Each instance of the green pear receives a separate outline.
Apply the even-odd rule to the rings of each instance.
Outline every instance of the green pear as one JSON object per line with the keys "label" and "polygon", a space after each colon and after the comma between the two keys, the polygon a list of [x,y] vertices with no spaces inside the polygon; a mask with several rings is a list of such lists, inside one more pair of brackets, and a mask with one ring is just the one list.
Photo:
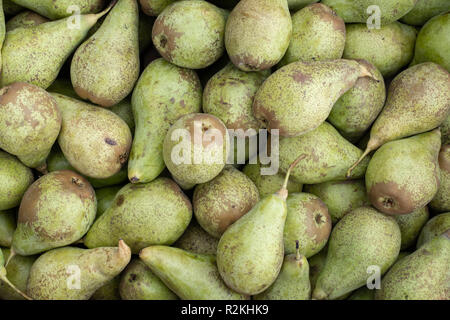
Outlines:
{"label": "green pear", "polygon": [[446,120],[442,123],[441,127],[442,139],[442,145],[445,145],[450,144],[450,113]]}
{"label": "green pear", "polygon": [[104,285],[95,291],[95,293],[91,296],[91,300],[121,300],[121,299],[119,291],[120,279],[120,275],[115,277]]}
{"label": "green pear", "polygon": [[392,141],[385,144],[375,152],[368,166],[365,178],[368,196],[373,206],[384,213],[393,215],[408,214],[423,207],[431,201],[436,194],[439,187],[440,179],[438,160],[441,138],[439,128],[433,131],[408,138]]}
{"label": "green pear", "polygon": [[118,116],[110,111],[60,94],[52,93],[62,114],[62,126],[60,134],[58,138],[58,142],[64,155],[69,162],[77,171],[86,176],[99,179],[104,178],[108,178],[120,171],[121,167],[126,163],[131,146],[132,138],[130,130],[126,123]]}
{"label": "green pear", "polygon": [[220,239],[217,251],[217,264],[221,277],[229,287],[238,292],[249,295],[255,295],[264,291],[276,280],[283,262],[284,254],[284,247],[283,234],[287,213],[286,199],[288,195],[287,184],[291,170],[301,160],[300,156],[291,165],[287,172],[282,188],[277,192],[262,199],[246,214],[228,228]]}
{"label": "green pear", "polygon": [[91,249],[84,249],[73,247],[67,247],[55,249],[47,252],[41,255],[32,266],[27,286],[27,294],[37,300],[88,300],[96,291],[115,277],[124,269],[131,259],[131,254],[130,249],[121,239],[117,247],[106,247]]}
{"label": "green pear", "polygon": [[394,78],[389,87],[387,99],[385,106],[373,125],[370,132],[370,137],[365,152],[360,158],[349,170],[347,175],[350,175],[352,170],[365,156],[385,143],[394,140],[429,131],[441,125],[447,118],[450,112],[450,75],[445,69],[434,63],[429,62],[413,66],[402,72]]}
{"label": "green pear", "polygon": [[193,218],[191,223],[180,238],[174,243],[174,247],[176,247],[193,253],[204,254],[210,254],[214,255],[216,254],[218,242],[219,240],[212,236],[203,229],[200,226]]}
{"label": "green pear", "polygon": [[309,276],[309,266],[306,257],[300,254],[298,247],[298,240],[297,243],[297,249],[296,253],[285,256],[280,272],[276,280],[268,289],[254,297],[255,300],[309,300],[311,293],[311,286]]}
{"label": "green pear", "polygon": [[97,202],[97,210],[96,219],[97,219],[113,204],[115,197],[118,192],[123,186],[111,186],[113,187],[108,187],[97,189],[95,191]]}
{"label": "green pear", "polygon": [[255,71],[266,70],[277,64],[283,57],[289,45],[292,32],[292,23],[288,7],[286,0],[241,0],[234,8],[231,12],[226,23],[225,34],[225,44],[228,55],[235,66],[244,71]]}
{"label": "green pear", "polygon": [[351,24],[346,26],[347,31],[345,47],[343,57],[347,59],[365,59],[376,67],[384,77],[390,77],[396,75],[400,69],[410,63],[414,54],[414,46],[417,32],[415,28],[398,22],[394,22],[377,29],[369,29],[366,24]]}
{"label": "green pear", "polygon": [[[0,51],[2,47],[5,37],[6,30],[5,19],[5,15],[3,9],[3,1],[0,1]],[[1,65],[2,61],[1,56],[1,52],[0,55],[0,71],[1,69]]]}
{"label": "green pear", "polygon": [[190,201],[173,181],[167,178],[159,178],[148,184],[129,184],[125,186],[117,193],[113,203],[95,222],[84,239],[84,244],[89,248],[93,248],[111,245],[122,239],[128,243],[133,253],[137,253],[142,249],[150,245],[160,244],[171,245],[180,237],[187,227],[192,217],[192,207]]}
{"label": "green pear", "polygon": [[[75,13],[80,14],[95,13],[99,12],[104,6],[107,0],[60,0],[56,1],[52,0],[12,0],[12,2],[23,7],[27,8],[40,14],[52,20],[55,20],[67,17]],[[75,12],[74,9],[76,5],[77,11]]]}
{"label": "green pear", "polygon": [[279,135],[290,137],[302,135],[313,130],[323,123],[329,115],[333,106],[342,95],[354,86],[360,77],[372,76],[363,64],[352,60],[339,59],[340,60],[308,62],[295,62],[283,67],[268,77],[259,89],[255,97],[253,105],[253,113],[263,126],[272,131],[278,129]]}
{"label": "green pear", "polygon": [[6,211],[0,211],[0,246],[5,247],[10,247],[15,229],[16,229],[16,213],[12,210],[8,210]]}
{"label": "green pear", "polygon": [[49,22],[50,20],[32,11],[26,11],[22,12],[10,19],[8,21],[5,26],[6,27],[6,31],[8,32],[20,27],[24,27],[24,28],[36,26],[43,23]]}
{"label": "green pear", "polygon": [[446,0],[418,0],[417,4],[415,5],[413,9],[400,19],[402,22],[410,25],[421,26],[423,25],[432,18],[442,13],[446,12],[450,10],[450,3]]}
{"label": "green pear", "polygon": [[448,145],[443,145],[439,154],[440,177],[440,183],[439,188],[435,196],[429,205],[435,211],[439,212],[443,212],[450,211],[450,144],[446,144]]}
{"label": "green pear", "polygon": [[446,213],[443,213],[435,216],[426,223],[421,232],[418,239],[417,244],[417,248],[419,248],[433,239],[440,235],[444,232],[450,228],[450,212]]}
{"label": "green pear", "polygon": [[319,275],[323,268],[324,267],[327,255],[328,246],[326,245],[321,251],[308,259],[309,267],[309,276],[312,290],[314,289]]}
{"label": "green pear", "polygon": [[9,153],[17,156],[26,166],[40,169],[40,171],[45,171],[45,160],[49,153],[53,144],[57,138],[61,127],[61,114],[55,100],[44,90],[36,86],[22,82],[18,82],[4,87],[0,91],[0,148]]}
{"label": "green pear", "polygon": [[106,17],[100,28],[86,41],[78,47],[72,59],[70,73],[73,86],[79,96],[101,106],[110,107],[122,101],[132,90],[139,76],[139,46],[138,37],[139,9],[136,0],[119,0]]}
{"label": "green pear", "polygon": [[129,180],[133,183],[146,183],[155,179],[165,168],[163,157],[163,144],[164,138],[171,125],[180,117],[190,113],[199,112],[201,108],[202,90],[199,79],[195,71],[178,67],[161,58],[155,60],[146,67],[138,81],[132,95],[132,108],[136,124],[135,137],[133,141],[128,167]]}
{"label": "green pear", "polygon": [[412,246],[415,242],[423,226],[428,222],[429,216],[428,208],[425,205],[425,207],[414,211],[408,214],[395,216],[394,217],[398,224],[401,232],[401,250],[406,249]]}
{"label": "green pear", "polygon": [[342,134],[340,135],[352,142],[358,141],[370,127],[381,111],[384,105],[386,97],[386,90],[384,80],[382,75],[375,66],[364,60],[357,60],[366,67],[373,76],[373,78],[365,77],[358,79],[354,87],[341,96],[334,105],[327,120]]}
{"label": "green pear", "polygon": [[139,0],[141,7],[142,11],[147,15],[151,16],[155,16],[155,17],[162,13],[165,8],[175,2],[180,0]]}
{"label": "green pear", "polygon": [[308,5],[314,3],[318,2],[320,0],[287,0],[289,9],[292,11],[296,11],[303,8]]}
{"label": "green pear", "polygon": [[296,241],[299,240],[299,252],[307,258],[317,254],[326,244],[330,235],[331,229],[331,219],[326,206],[323,201],[314,195],[306,193],[291,193],[286,200],[287,210],[287,215],[284,230],[284,248],[285,254],[292,254],[296,252]]}
{"label": "green pear", "polygon": [[413,65],[428,61],[436,63],[440,65],[448,71],[450,72],[450,58],[448,54],[450,50],[450,14],[448,11],[447,13],[436,16],[429,20],[421,29],[417,37],[414,58],[411,65]]}
{"label": "green pear", "polygon": [[32,171],[24,165],[15,157],[5,152],[0,151],[0,210],[5,210],[13,208],[19,205],[23,195],[29,186],[33,183],[34,179]]}
{"label": "green pear", "polygon": [[229,144],[229,135],[225,126],[221,120],[214,116],[207,114],[193,113],[182,116],[171,126],[166,135],[163,146],[163,155],[165,164],[175,180],[182,186],[198,184],[208,182],[217,176],[225,166],[230,151]]}
{"label": "green pear", "polygon": [[[304,135],[296,137],[281,137],[279,143],[279,155],[280,171],[285,172],[292,161],[301,155],[306,156],[292,172],[292,177],[297,183],[312,184],[321,183],[331,181],[346,180],[346,168],[362,155],[362,151],[342,137],[335,128],[325,121],[316,129]],[[363,177],[370,159],[364,159],[353,173],[351,179],[357,179]]]}
{"label": "green pear", "polygon": [[200,0],[192,0],[190,1],[182,1],[176,2],[165,8],[161,14],[159,14],[153,26],[152,33],[153,44],[160,54],[168,61],[178,66],[193,69],[202,69],[212,64],[220,58],[225,51],[224,40],[226,17],[227,14],[221,9],[208,2]]}
{"label": "green pear", "polygon": [[195,254],[181,249],[164,246],[151,246],[140,251],[139,257],[164,284],[180,298],[184,300],[243,300],[249,297],[238,293],[227,287],[221,278],[216,265],[216,260],[213,255]]}
{"label": "green pear", "polygon": [[[399,0],[395,1],[389,0],[323,0],[322,3],[332,8],[339,16],[343,18],[346,23],[372,23],[372,18],[377,18],[378,13],[380,21],[381,25],[386,25],[399,19],[413,9],[418,0]],[[376,9],[370,10],[374,6],[378,7]]]}
{"label": "green pear", "polygon": [[447,231],[428,242],[411,254],[403,258],[392,267],[382,280],[381,285],[381,290],[377,290],[375,297],[378,300],[450,300],[449,284],[450,278],[448,267],[450,263],[450,228]]}
{"label": "green pear", "polygon": [[178,298],[150,269],[141,259],[133,259],[124,271],[121,277],[119,288],[121,298],[124,300],[177,300]]}
{"label": "green pear", "polygon": [[[81,42],[86,35],[88,31],[96,22],[99,18],[108,12],[111,6],[108,6],[108,8],[97,14],[78,15],[77,17],[69,17],[59,20],[40,24],[36,26],[27,28],[18,28],[7,33],[5,39],[2,50],[3,65],[2,72],[0,76],[0,83],[2,87],[15,82],[26,82],[47,89],[56,78],[65,61]],[[73,3],[73,0],[68,1]]]}
{"label": "green pear", "polygon": [[325,203],[332,221],[334,225],[346,214],[351,211],[362,206],[367,206],[371,204],[367,196],[364,180],[348,180],[346,181],[333,181],[312,185],[307,185],[304,187],[304,191],[315,195],[321,199]]}
{"label": "green pear", "polygon": [[203,229],[216,238],[220,238],[227,228],[253,208],[260,199],[258,189],[250,179],[245,174],[231,166],[226,168],[216,177],[210,181],[196,186],[193,197],[193,208],[196,219]]}
{"label": "green pear", "polygon": [[16,4],[11,0],[3,0],[3,8],[4,14],[8,16],[12,16],[17,14],[26,9]]}
{"label": "green pear", "polygon": [[349,300],[375,300],[375,289],[370,289],[366,286],[363,286],[352,293],[348,299]]}
{"label": "green pear", "polygon": [[367,269],[372,266],[378,266],[383,275],[397,258],[400,250],[401,240],[401,232],[396,222],[392,217],[386,216],[371,207],[361,207],[345,215],[334,227],[330,238],[325,265],[319,274],[312,298],[320,300],[327,299],[335,299],[364,285],[368,278]]}
{"label": "green pear", "polygon": [[94,220],[96,212],[96,202],[95,193],[89,182],[79,175],[71,171],[55,171],[41,177],[30,186],[23,196],[18,213],[17,228],[13,234],[12,249],[20,255],[30,255],[46,251],[53,248],[65,246],[73,243],[82,238],[84,234],[88,231]]}
{"label": "green pear", "polygon": [[345,25],[344,21],[338,16],[328,7],[320,3],[315,3],[305,7],[292,15],[292,35],[289,46],[284,56],[279,65],[283,66],[296,61],[311,61],[332,60],[341,58],[344,50],[346,34]]}

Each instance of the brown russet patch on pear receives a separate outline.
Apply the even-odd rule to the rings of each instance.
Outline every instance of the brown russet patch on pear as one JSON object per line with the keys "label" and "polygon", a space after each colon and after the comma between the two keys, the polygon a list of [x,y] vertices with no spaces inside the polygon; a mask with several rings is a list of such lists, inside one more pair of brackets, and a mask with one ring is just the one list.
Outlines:
{"label": "brown russet patch on pear", "polygon": [[320,243],[329,237],[331,230],[331,218],[328,212],[327,206],[319,199],[313,199],[304,203],[309,218],[305,220],[308,222],[306,227],[306,231],[311,238],[313,238],[316,243]]}
{"label": "brown russet patch on pear", "polygon": [[19,209],[18,214],[18,218],[17,222],[19,223],[28,224],[33,222],[37,220],[37,209],[41,194],[40,184],[38,180],[30,186],[27,190],[23,196]]}
{"label": "brown russet patch on pear", "polygon": [[438,157],[440,169],[449,173],[450,173],[450,144],[448,144],[443,146],[442,146],[441,150],[439,154],[439,159]]}
{"label": "brown russet patch on pear", "polygon": [[[226,128],[221,121],[217,118],[207,114],[195,114],[194,116],[187,119],[186,118],[185,127],[189,132],[193,145],[195,144],[195,140],[198,139],[202,142],[203,147],[208,148],[218,144],[220,142],[215,139],[206,139],[203,134],[208,134],[208,130],[219,130],[222,138],[220,145],[224,145],[224,140],[227,138],[226,133]],[[201,124],[201,128],[195,128],[199,123]],[[201,137],[196,137],[195,133],[196,134],[201,134]]]}
{"label": "brown russet patch on pear", "polygon": [[116,104],[117,103],[113,100],[103,97],[98,97],[88,90],[78,86],[74,85],[74,87],[73,87],[75,91],[82,99],[91,101],[92,102],[98,105],[105,107],[110,107]]}
{"label": "brown russet patch on pear", "polygon": [[400,188],[398,184],[394,182],[378,182],[372,186],[368,192],[368,196],[372,204],[379,210],[388,214],[396,215],[407,214],[411,212],[415,209],[412,196],[405,190]]}
{"label": "brown russet patch on pear", "polygon": [[58,182],[62,185],[62,189],[75,194],[83,201],[87,199],[90,200],[95,200],[95,194],[94,190],[90,184],[85,178],[78,174],[72,171],[68,170],[63,170],[61,171],[53,172],[54,177],[56,181],[60,181]]}
{"label": "brown russet patch on pear", "polygon": [[[153,26],[152,35],[153,42],[155,43],[159,41],[159,45],[163,50],[158,51],[166,60],[171,61],[172,59],[172,52],[177,49],[176,39],[184,35],[184,32],[177,32],[169,26],[165,24],[165,18],[166,17],[162,16],[156,20]],[[156,38],[159,37],[159,39]]]}
{"label": "brown russet patch on pear", "polygon": [[119,207],[124,203],[124,197],[123,195],[119,195],[116,200],[116,206]]}
{"label": "brown russet patch on pear", "polygon": [[325,5],[320,3],[315,3],[308,6],[308,7],[312,9],[313,12],[319,16],[321,20],[325,21],[329,21],[332,23],[335,30],[339,31],[345,35],[346,33],[345,23],[342,18],[339,17],[332,9]]}
{"label": "brown russet patch on pear", "polygon": [[240,54],[238,55],[234,55],[230,56],[230,60],[232,61],[234,65],[238,66],[242,65],[251,70],[255,71],[266,70],[270,68],[275,64],[278,62],[276,61],[270,61],[262,60],[264,61],[259,61],[251,55],[247,54]]}
{"label": "brown russet patch on pear", "polygon": [[311,82],[312,79],[311,75],[305,74],[300,71],[296,71],[292,76],[292,77],[295,81],[303,84],[307,82]]}
{"label": "brown russet patch on pear", "polygon": [[142,11],[146,14],[150,16],[154,16],[157,15],[157,14],[149,4],[150,2],[150,0],[139,0],[140,6],[141,4]]}
{"label": "brown russet patch on pear", "polygon": [[260,101],[256,99],[254,100],[253,109],[253,113],[258,121],[262,127],[263,128],[267,128],[270,133],[271,128],[274,128],[279,129],[279,135],[283,136],[287,136],[287,132],[281,127],[280,128],[280,123],[277,119],[276,121],[276,116],[274,111],[270,111],[258,102]]}

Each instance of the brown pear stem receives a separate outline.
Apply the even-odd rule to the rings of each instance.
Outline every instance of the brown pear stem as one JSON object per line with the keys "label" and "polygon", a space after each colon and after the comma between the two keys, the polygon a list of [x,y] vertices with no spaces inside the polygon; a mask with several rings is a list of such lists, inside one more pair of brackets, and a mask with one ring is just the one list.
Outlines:
{"label": "brown pear stem", "polygon": [[352,172],[361,162],[373,149],[374,151],[374,149],[368,146],[364,152],[358,160],[358,161],[353,164],[348,170],[346,174],[346,177],[349,178],[351,177]]}
{"label": "brown pear stem", "polygon": [[360,63],[360,67],[361,73],[359,77],[369,77],[378,82],[379,82],[372,73],[372,72],[368,70],[365,66]]}
{"label": "brown pear stem", "polygon": [[8,285],[15,291],[22,296],[27,300],[34,300],[28,296],[20,290],[13,284],[12,284],[6,276],[6,269],[3,267],[1,267],[0,270],[0,280],[4,282]]}
{"label": "brown pear stem", "polygon": [[16,253],[13,247],[11,247],[10,252],[10,254],[4,266],[6,268],[14,256],[16,256]]}
{"label": "brown pear stem", "polygon": [[300,261],[301,259],[299,248],[299,240],[294,241],[296,242],[296,261]]}
{"label": "brown pear stem", "polygon": [[284,199],[286,199],[288,195],[287,187],[290,175],[291,172],[294,167],[298,164],[300,160],[302,160],[307,157],[305,156],[307,155],[303,154],[297,158],[289,167],[286,173],[284,182],[281,189],[276,193]]}

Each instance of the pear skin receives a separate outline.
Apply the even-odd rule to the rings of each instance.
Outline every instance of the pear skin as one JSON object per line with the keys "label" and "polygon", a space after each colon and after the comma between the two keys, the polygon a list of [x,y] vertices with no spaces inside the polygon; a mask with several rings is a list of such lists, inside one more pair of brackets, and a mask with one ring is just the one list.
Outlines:
{"label": "pear skin", "polygon": [[97,202],[97,210],[96,219],[102,215],[113,203],[115,197],[118,192],[123,186],[111,186],[113,187],[108,187],[97,189],[95,190]]}
{"label": "pear skin", "polygon": [[91,296],[91,300],[121,300],[120,293],[119,294],[120,275],[118,275],[101,287],[95,291],[95,293]]}
{"label": "pear skin", "polygon": [[52,0],[13,0],[14,3],[23,7],[27,8],[40,14],[52,20],[55,20],[67,17],[73,14],[74,12],[70,10],[70,6],[76,6],[80,14],[95,13],[99,12],[104,7],[108,0],[59,0],[56,2]]}
{"label": "pear skin", "polygon": [[415,7],[399,20],[402,22],[411,25],[417,26],[421,26],[428,22],[429,20],[438,15],[446,12],[450,10],[450,3],[446,0],[418,0],[417,5],[416,3]]}
{"label": "pear skin", "polygon": [[175,2],[179,0],[139,0],[141,6],[141,10],[147,15],[152,16],[158,16],[166,7]]}
{"label": "pear skin", "polygon": [[408,214],[395,216],[394,217],[398,224],[400,228],[402,241],[401,246],[401,250],[407,249],[412,246],[415,242],[424,225],[426,224],[429,218],[429,212],[426,206],[413,212]]}
{"label": "pear skin", "polygon": [[195,219],[192,219],[191,223],[181,237],[175,242],[173,246],[193,253],[206,254],[210,254],[214,255],[216,254],[218,242],[219,240],[212,236],[203,229],[202,228]]}
{"label": "pear skin", "polygon": [[434,211],[439,212],[445,212],[450,211],[450,144],[442,146],[439,156],[440,178],[440,185],[438,190],[435,196],[429,205]]}
{"label": "pear skin", "polygon": [[16,228],[16,215],[15,211],[11,210],[7,210],[5,211],[1,210],[0,213],[0,246],[3,247],[10,247],[11,245],[13,235]]}
{"label": "pear skin", "polygon": [[32,27],[47,22],[51,21],[50,20],[32,11],[24,11],[13,17],[13,18],[9,19],[5,26],[6,26],[6,31],[8,32],[20,27]]}
{"label": "pear skin", "polygon": [[[3,249],[0,249],[0,296],[2,299],[9,298],[13,295],[12,299],[16,298],[16,294],[22,297],[27,300],[33,300],[13,284],[8,278],[7,270],[4,265],[5,265],[5,259]],[[8,260],[12,260],[11,254],[10,254],[9,250],[4,252],[8,255]],[[14,280],[18,280],[14,276]],[[20,283],[23,284],[23,281]],[[13,272],[14,274],[14,269]]]}
{"label": "pear skin", "polygon": [[426,223],[421,232],[417,241],[417,248],[419,248],[428,242],[440,235],[448,229],[450,228],[450,212],[446,213],[443,213],[435,216]]}

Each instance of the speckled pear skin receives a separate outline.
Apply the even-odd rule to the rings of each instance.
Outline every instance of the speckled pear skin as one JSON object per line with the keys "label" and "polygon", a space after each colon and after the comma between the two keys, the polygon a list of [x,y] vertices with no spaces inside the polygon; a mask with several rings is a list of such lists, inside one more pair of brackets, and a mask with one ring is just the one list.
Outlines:
{"label": "speckled pear skin", "polygon": [[296,61],[316,61],[340,59],[343,53],[345,44],[345,22],[328,7],[320,3],[314,3],[298,11],[292,15],[292,35],[289,46],[282,60],[280,61],[279,66],[283,66]]}
{"label": "speckled pear skin", "polygon": [[287,0],[289,9],[294,12],[305,7],[306,6],[310,4],[318,2],[320,0]]}
{"label": "speckled pear skin", "polygon": [[225,51],[224,40],[225,26],[227,15],[225,10],[218,8],[209,2],[198,0],[176,2],[165,8],[155,21],[152,31],[152,35],[153,43],[160,54],[168,61],[178,66],[193,69],[202,69],[212,64],[220,58]]}
{"label": "speckled pear skin", "polygon": [[[253,112],[255,116],[269,131],[278,129],[281,136],[290,137],[302,135],[315,129],[326,120],[333,106],[342,95],[354,86],[360,77],[371,76],[365,66],[356,61],[340,59],[339,60],[308,62],[294,62],[278,70],[269,77],[258,90],[253,103]],[[326,96],[322,92],[327,92]]]}
{"label": "speckled pear skin", "polygon": [[401,250],[407,249],[412,246],[415,242],[420,233],[422,228],[427,222],[429,218],[429,212],[427,207],[425,207],[414,211],[408,214],[395,216],[394,217],[398,224],[400,228],[401,234]]}
{"label": "speckled pear skin", "polygon": [[450,144],[450,113],[446,120],[442,123],[441,128],[440,126],[441,130],[442,138],[441,136],[442,141],[442,145]]}
{"label": "speckled pear skin", "polygon": [[91,300],[121,300],[120,294],[119,293],[120,275],[118,275],[101,287],[95,291],[95,293],[91,296]]}
{"label": "speckled pear skin", "polygon": [[367,77],[359,78],[356,82],[355,86],[348,91],[343,95],[339,99],[334,105],[327,120],[340,132],[342,136],[352,142],[357,142],[371,126],[381,111],[384,105],[386,97],[386,90],[384,80],[382,75],[375,66],[364,60],[358,60],[358,62],[365,66],[373,76],[373,78]]}
{"label": "speckled pear skin", "polygon": [[232,63],[228,63],[226,66],[213,76],[210,79],[205,87],[203,95],[203,111],[217,117],[222,120],[227,128],[236,130],[241,129],[245,132],[250,129],[256,130],[256,135],[261,126],[254,116],[252,110],[253,100],[258,89],[264,81],[270,74],[270,70],[259,72],[245,72],[235,67]]}
{"label": "speckled pear skin", "polygon": [[0,246],[3,247],[10,247],[11,245],[13,234],[16,228],[16,214],[14,210],[4,210],[6,211],[1,210],[0,213]]}
{"label": "speckled pear skin", "polygon": [[440,65],[450,72],[450,58],[448,53],[450,50],[450,13],[446,13],[434,17],[427,22],[421,29],[417,37],[414,57],[411,64],[413,65],[428,61],[436,63]]}
{"label": "speckled pear skin", "polygon": [[141,6],[141,10],[147,15],[151,16],[155,16],[155,17],[162,13],[165,8],[175,2],[180,0],[139,0],[140,6]]}
{"label": "speckled pear skin", "polygon": [[254,295],[254,300],[309,300],[311,293],[311,286],[309,276],[309,265],[306,257],[302,255],[291,254],[285,256],[284,261],[279,274],[274,283],[265,291],[255,296]]}
{"label": "speckled pear skin", "polygon": [[[354,161],[362,155],[362,151],[342,137],[335,128],[325,121],[316,129],[302,136],[288,138],[286,137],[280,137],[279,155],[280,167],[280,172],[286,172],[291,162],[304,153],[305,157],[292,171],[291,177],[295,182],[306,184],[316,184],[331,181],[335,181],[346,180],[346,170]],[[364,176],[369,160],[365,158],[352,173],[351,179],[358,179]]]}
{"label": "speckled pear skin", "polygon": [[163,157],[163,146],[164,138],[170,127],[179,117],[190,113],[201,112],[202,88],[198,77],[195,71],[175,66],[160,57],[148,65],[140,77],[133,92],[132,99],[132,108],[136,125],[135,133],[128,166],[128,175],[131,183],[145,183],[154,180],[165,168]]}
{"label": "speckled pear skin", "polygon": [[142,260],[135,258],[130,263],[124,271],[121,277],[119,288],[120,295],[123,300],[178,300],[177,296],[158,278]]}
{"label": "speckled pear skin", "polygon": [[32,27],[47,22],[51,21],[50,20],[32,11],[26,11],[22,12],[10,19],[8,21],[5,26],[6,26],[6,31],[8,32],[20,27]]}
{"label": "speckled pear skin", "polygon": [[70,74],[73,87],[79,96],[101,106],[110,107],[122,101],[132,90],[139,76],[139,46],[138,37],[139,9],[136,0],[119,0],[108,14],[99,29],[86,41],[78,47],[72,59]]}
{"label": "speckled pear skin", "polygon": [[60,134],[58,138],[58,142],[64,155],[69,162],[78,172],[89,177],[100,179],[108,178],[119,172],[124,163],[126,163],[131,146],[132,138],[130,130],[126,123],[118,116],[109,110],[56,93],[52,93],[62,114],[62,126]]}
{"label": "speckled pear skin", "polygon": [[439,212],[445,212],[450,211],[450,144],[446,144],[448,145],[443,145],[439,154],[439,158],[438,158],[440,170],[440,185],[438,190],[435,196],[429,205],[434,211]]}
{"label": "speckled pear skin", "polygon": [[[225,126],[221,120],[214,116],[207,114],[193,113],[181,117],[172,125],[167,133],[164,141],[163,150],[164,162],[175,180],[182,185],[193,185],[207,182],[211,180],[219,174],[225,166],[230,151],[229,144],[229,135]],[[178,160],[179,151],[189,148],[191,152]],[[188,153],[189,151],[186,150],[183,152]]]}
{"label": "speckled pear skin", "polygon": [[0,210],[5,210],[13,208],[19,205],[23,195],[29,186],[34,180],[33,174],[31,170],[20,162],[17,158],[5,152],[0,151]]}
{"label": "speckled pear skin", "polygon": [[60,0],[56,1],[52,0],[13,0],[13,2],[23,7],[27,8],[40,14],[52,20],[56,20],[70,16],[74,12],[68,11],[69,7],[73,5],[77,6],[80,10],[80,14],[96,13],[100,11],[104,7],[108,0]]}
{"label": "speckled pear skin", "polygon": [[[27,292],[34,300],[89,300],[95,291],[117,276],[124,269],[131,259],[131,254],[130,249],[121,239],[117,247],[106,247],[91,249],[84,249],[73,247],[67,247],[55,249],[45,253],[40,256],[33,265],[31,269],[27,287]],[[73,289],[77,287],[77,271],[79,271],[80,280],[79,289]]]}
{"label": "speckled pear skin", "polygon": [[34,182],[25,193],[21,202],[18,214],[17,227],[13,235],[12,248],[20,255],[30,255],[42,252],[54,248],[68,245],[82,238],[90,228],[95,218],[97,204],[94,191],[89,182],[79,175],[71,171],[56,171],[45,175]]}
{"label": "speckled pear skin", "polygon": [[399,19],[413,9],[418,0],[400,0],[396,1],[386,0],[323,0],[322,3],[332,8],[339,16],[343,18],[346,23],[366,23],[373,12],[371,14],[367,13],[367,8],[372,5],[378,6],[381,14],[380,18],[380,22],[382,25],[386,25]]}
{"label": "speckled pear skin", "polygon": [[435,216],[426,223],[421,232],[417,241],[417,249],[418,249],[436,237],[437,237],[450,228],[450,212],[446,212],[448,213],[443,213]]}
{"label": "speckled pear skin", "polygon": [[421,26],[423,25],[432,18],[442,13],[446,12],[450,10],[450,3],[446,0],[418,0],[418,1],[414,8],[410,11],[404,16],[399,20],[403,22],[410,25]]}
{"label": "speckled pear skin", "polygon": [[206,254],[210,254],[214,255],[216,254],[218,242],[219,240],[209,234],[193,219],[192,219],[191,223],[181,237],[175,242],[173,246],[193,253]]}
{"label": "speckled pear skin", "polygon": [[392,22],[394,23],[383,26],[379,29],[368,29],[366,24],[351,24],[346,26],[347,31],[345,47],[343,57],[347,59],[364,59],[371,63],[386,77],[395,76],[401,68],[411,62],[414,54],[414,48],[417,32],[415,28],[398,22]]}
{"label": "speckled pear skin", "polygon": [[[17,287],[20,291],[25,292],[27,287],[27,283],[31,267],[37,258],[37,256],[24,256],[14,255],[8,263],[8,264],[5,268],[7,273],[7,277],[11,283]],[[7,284],[0,280],[0,299],[7,300],[24,300],[24,297],[15,291]],[[8,260],[10,253],[10,249],[5,248],[1,248],[0,251],[2,251],[5,260]]]}
{"label": "speckled pear skin", "polygon": [[45,160],[48,155],[53,144],[57,138],[61,127],[61,114],[55,100],[44,90],[36,86],[22,82],[18,82],[2,88],[0,91],[0,148],[9,153],[17,156],[26,166],[34,168],[45,166]]}
{"label": "speckled pear skin", "polygon": [[377,150],[373,156],[368,166],[365,178],[368,196],[373,206],[382,212],[393,215],[404,214],[408,214],[423,207],[432,200],[436,194],[439,187],[440,177],[438,159],[441,138],[439,128],[433,131],[408,138],[398,140],[387,143]]}
{"label": "speckled pear skin", "polygon": [[97,210],[96,219],[98,218],[112,205],[116,195],[118,192],[123,186],[118,185],[120,186],[115,186],[96,189],[95,191],[97,202]]}
{"label": "speckled pear skin", "polygon": [[327,253],[328,246],[325,246],[320,252],[313,256],[308,259],[309,267],[309,275],[311,286],[312,291],[314,290],[317,280],[318,277],[325,264]]}
{"label": "speckled pear skin", "polygon": [[323,201],[314,195],[306,193],[291,193],[288,197],[286,202],[287,206],[287,215],[284,230],[284,248],[285,254],[294,254],[296,251],[296,240],[299,240],[299,252],[307,258],[317,254],[326,244],[330,235],[332,225],[330,216],[327,208]]}
{"label": "speckled pear skin", "polygon": [[84,239],[84,244],[89,248],[108,246],[115,243],[120,239],[124,240],[135,254],[147,246],[158,244],[171,245],[181,236],[189,224],[192,216],[192,207],[189,199],[173,181],[167,178],[159,178],[147,184],[129,184],[125,186],[117,193],[113,203],[95,222]]}
{"label": "speckled pear skin", "polygon": [[315,195],[321,199],[325,204],[332,221],[334,225],[346,214],[351,211],[362,206],[367,206],[371,204],[367,196],[364,180],[348,180],[346,181],[333,181],[317,184],[304,186],[304,191]]}
{"label": "speckled pear skin", "polygon": [[450,300],[450,274],[448,268],[450,261],[450,228],[447,231],[425,244],[413,253],[403,258],[393,266],[381,281],[381,289],[377,291],[375,296],[377,300]]}
{"label": "speckled pear skin", "polygon": [[135,125],[133,113],[132,108],[131,101],[129,98],[125,98],[125,99],[121,101],[113,106],[112,106],[108,109],[110,110],[116,114],[123,120],[124,120],[130,129],[131,133],[133,134],[135,129]]}
{"label": "speckled pear skin", "polygon": [[229,226],[246,214],[260,200],[258,189],[250,179],[245,174],[231,166],[225,168],[219,175],[210,181],[196,186],[193,197],[193,206],[196,219],[201,226],[211,235],[219,239]]}
{"label": "speckled pear skin", "polygon": [[286,0],[241,0],[234,8],[231,12],[226,24],[225,33],[225,43],[226,49],[231,60],[238,68],[244,71],[257,71],[269,69],[280,61],[288,48],[292,32],[292,23],[288,7]]}
{"label": "speckled pear skin", "polygon": [[182,300],[248,300],[247,296],[238,293],[227,287],[221,278],[216,265],[216,259],[214,255],[196,254],[176,248],[165,246],[151,246],[140,251],[139,257],[164,284]]}
{"label": "speckled pear skin", "polygon": [[18,28],[7,33],[2,50],[3,65],[2,72],[0,76],[0,84],[2,87],[15,82],[26,82],[47,89],[56,78],[64,63],[70,55],[82,41],[87,34],[88,30],[93,26],[100,17],[107,13],[110,7],[106,9],[99,14],[88,14],[79,16],[79,27],[75,26],[71,17],[40,24],[36,26],[27,28]]}
{"label": "speckled pear skin", "polygon": [[371,266],[379,266],[382,275],[395,261],[399,254],[401,242],[401,233],[396,221],[391,217],[385,215],[370,207],[359,207],[346,215],[334,226],[328,245],[328,250],[325,265],[319,276],[311,298],[320,300],[337,298],[362,286],[366,283],[368,277],[367,268]]}
{"label": "speckled pear skin", "polygon": [[376,289],[370,289],[366,286],[364,286],[356,290],[351,294],[347,300],[375,300],[375,293]]}

